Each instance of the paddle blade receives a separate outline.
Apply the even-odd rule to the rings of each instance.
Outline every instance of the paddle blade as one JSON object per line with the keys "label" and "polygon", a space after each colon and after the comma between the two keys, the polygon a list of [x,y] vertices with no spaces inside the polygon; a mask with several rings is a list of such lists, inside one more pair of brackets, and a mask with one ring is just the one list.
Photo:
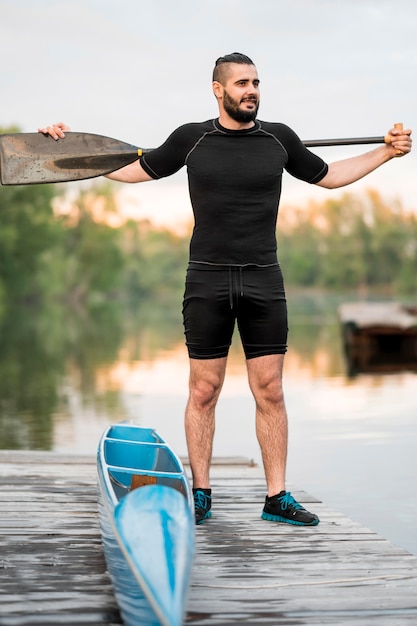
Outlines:
{"label": "paddle blade", "polygon": [[95,177],[109,173],[135,161],[143,152],[135,146],[115,139],[88,133],[67,132],[65,138],[56,141],[51,138],[40,133],[28,133],[6,134],[0,135],[0,176],[2,185],[22,185],[40,183],[52,183],[81,180]]}

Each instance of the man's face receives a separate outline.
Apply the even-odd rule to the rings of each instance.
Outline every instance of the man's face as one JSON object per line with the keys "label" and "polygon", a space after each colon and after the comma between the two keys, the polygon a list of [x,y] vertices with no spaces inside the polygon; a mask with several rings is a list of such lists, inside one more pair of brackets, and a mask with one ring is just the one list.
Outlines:
{"label": "man's face", "polygon": [[238,122],[246,123],[255,120],[258,110],[260,101],[259,80],[255,66],[251,65],[234,64],[230,64],[230,68],[226,83],[223,88],[223,105],[225,110],[231,118]]}

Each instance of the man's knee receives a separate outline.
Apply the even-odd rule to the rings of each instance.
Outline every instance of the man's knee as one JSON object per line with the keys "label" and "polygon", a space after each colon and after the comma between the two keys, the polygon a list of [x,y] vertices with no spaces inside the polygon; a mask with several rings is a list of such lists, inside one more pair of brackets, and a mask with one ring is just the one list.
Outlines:
{"label": "man's knee", "polygon": [[284,397],[283,388],[280,380],[271,378],[266,380],[259,381],[258,386],[253,389],[253,392],[256,400],[273,404],[278,404],[284,402]]}
{"label": "man's knee", "polygon": [[190,398],[194,405],[202,408],[210,406],[216,403],[221,389],[220,381],[209,380],[198,380],[190,384]]}
{"label": "man's knee", "polygon": [[201,361],[193,362],[191,367],[189,388],[190,392],[190,398],[195,405],[202,407],[212,405],[216,403],[223,384],[225,372],[225,365],[226,359],[220,359],[215,362]]}
{"label": "man's knee", "polygon": [[272,355],[269,357],[262,357],[256,361],[248,361],[248,369],[250,386],[255,399],[259,402],[263,402],[278,403],[283,402],[284,397],[282,383],[282,365],[283,361],[280,355]]}

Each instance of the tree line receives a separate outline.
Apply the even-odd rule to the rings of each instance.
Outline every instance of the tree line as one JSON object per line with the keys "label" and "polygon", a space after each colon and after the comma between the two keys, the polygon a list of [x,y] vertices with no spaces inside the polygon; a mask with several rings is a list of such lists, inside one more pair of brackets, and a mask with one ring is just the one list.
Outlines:
{"label": "tree line", "polygon": [[[62,189],[52,185],[40,185],[0,187],[0,311],[16,303],[32,305],[53,301],[76,307],[83,307],[110,300],[143,298],[156,293],[162,298],[167,294],[177,293],[182,287],[188,248],[187,240],[167,230],[154,229],[147,221],[138,222],[131,220],[117,228],[111,227],[109,218],[116,210],[113,184],[106,182],[89,189],[81,190],[73,200],[64,199]],[[56,210],[57,204],[61,206],[60,212]]]}
{"label": "tree line", "polygon": [[278,244],[279,256],[288,284],[306,287],[314,286],[341,291],[354,290],[381,290],[399,295],[415,295],[417,286],[417,213],[405,210],[400,201],[386,202],[376,190],[369,190],[360,194],[345,193],[337,199],[329,199],[321,203],[310,202],[306,207],[295,209],[285,209],[279,217],[278,232]]}

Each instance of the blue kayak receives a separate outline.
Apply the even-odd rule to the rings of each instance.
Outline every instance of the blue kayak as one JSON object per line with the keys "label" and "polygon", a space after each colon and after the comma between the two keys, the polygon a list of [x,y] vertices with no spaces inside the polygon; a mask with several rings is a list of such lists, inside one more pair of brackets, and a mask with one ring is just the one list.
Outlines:
{"label": "blue kayak", "polygon": [[194,552],[194,532],[195,526],[193,496],[188,479],[180,460],[157,432],[131,423],[124,422],[109,427],[100,440],[97,459],[99,494],[99,517],[106,562],[122,617],[126,626],[181,626],[184,620],[185,606]]}

